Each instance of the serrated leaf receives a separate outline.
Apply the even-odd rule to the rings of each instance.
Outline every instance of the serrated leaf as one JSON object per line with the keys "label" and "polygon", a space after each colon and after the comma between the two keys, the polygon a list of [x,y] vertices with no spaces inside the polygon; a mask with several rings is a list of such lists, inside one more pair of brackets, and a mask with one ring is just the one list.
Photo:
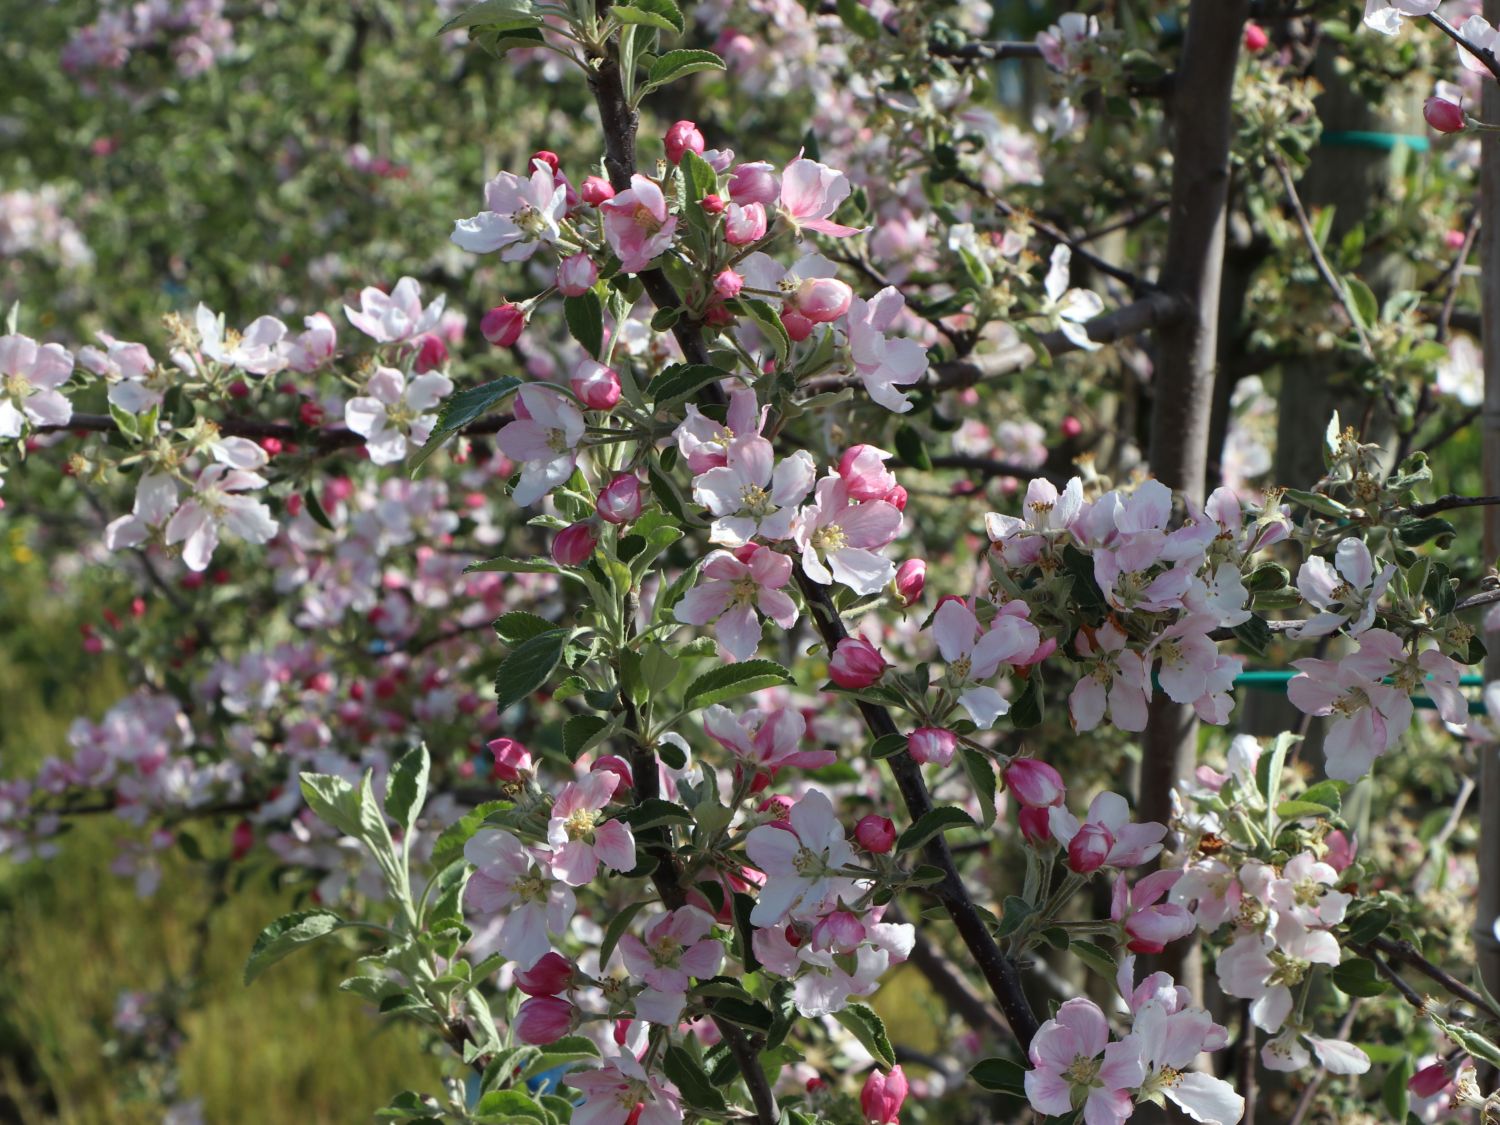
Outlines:
{"label": "serrated leaf", "polygon": [[1344,280],[1353,308],[1361,327],[1368,329],[1372,328],[1379,322],[1379,303],[1369,286],[1358,278],[1350,276]]}
{"label": "serrated leaf", "polygon": [[535,14],[532,0],[482,0],[445,22],[438,30],[438,35],[470,27],[490,25],[542,26],[543,18]]}
{"label": "serrated leaf", "polygon": [[1013,1060],[995,1057],[982,1060],[969,1070],[969,1076],[975,1083],[985,1090],[1021,1096],[1025,1094],[1024,1079],[1026,1068]]}
{"label": "serrated leaf", "polygon": [[592,289],[580,295],[564,298],[565,318],[569,332],[591,357],[598,359],[601,355],[603,343],[603,310],[599,297]]}
{"label": "serrated leaf", "polygon": [[408,471],[414,473],[422,465],[455,433],[474,422],[514,393],[523,384],[521,380],[510,375],[496,380],[457,392],[448,398],[439,412],[438,420],[425,443],[408,461]]}
{"label": "serrated leaf", "polygon": [[299,777],[299,787],[307,804],[319,818],[345,835],[359,838],[361,834],[357,793],[353,785],[338,776],[304,772]]}
{"label": "serrated leaf", "polygon": [[996,800],[997,786],[995,766],[989,757],[970,747],[965,746],[960,748],[961,761],[966,775],[974,787],[976,799],[981,811],[981,822],[984,827],[992,827],[996,818]]}
{"label": "serrated leaf", "polygon": [[725,61],[711,50],[672,50],[658,56],[650,68],[647,84],[648,88],[660,87],[693,73],[711,70],[726,70]]}
{"label": "serrated leaf", "polygon": [[573,715],[565,722],[563,728],[563,750],[570,761],[577,761],[578,757],[590,748],[595,742],[612,724],[604,718],[596,715]]}
{"label": "serrated leaf", "polygon": [[266,926],[256,938],[244,969],[243,982],[248,986],[269,967],[298,949],[340,928],[352,925],[331,911],[315,909],[286,914]]}
{"label": "serrated leaf", "polygon": [[879,37],[881,32],[880,24],[873,14],[857,0],[837,0],[837,14],[845,26],[856,35],[867,40],[873,40]]}
{"label": "serrated leaf", "polygon": [[1357,917],[1347,923],[1347,945],[1364,946],[1379,936],[1390,926],[1393,920],[1391,912],[1383,907],[1378,907],[1360,913]]}
{"label": "serrated leaf", "polygon": [[1348,515],[1349,509],[1341,503],[1323,494],[1295,489],[1285,489],[1283,495],[1287,499],[1320,514],[1336,518],[1341,518]]}
{"label": "serrated leaf", "polygon": [[898,837],[896,848],[898,852],[907,851],[921,846],[942,833],[962,828],[977,828],[975,821],[964,811],[952,806],[945,806],[928,811]]}
{"label": "serrated leaf", "polygon": [[487,816],[494,812],[505,811],[513,808],[513,802],[502,800],[484,802],[443,830],[434,844],[430,863],[433,868],[441,871],[459,859],[467,842],[484,824]]}
{"label": "serrated leaf", "polygon": [[409,751],[399,759],[391,769],[387,783],[385,812],[407,832],[411,830],[425,803],[430,769],[430,758],[425,743]]}
{"label": "serrated leaf", "polygon": [[549,1113],[526,1094],[517,1089],[491,1090],[481,1098],[473,1111],[476,1117],[505,1121],[535,1121],[543,1125],[550,1125]]}
{"label": "serrated leaf", "polygon": [[503,711],[526,698],[545,684],[560,660],[569,634],[566,630],[555,629],[532,637],[513,649],[497,670],[495,684],[498,710]]}
{"label": "serrated leaf", "polygon": [[468,565],[463,573],[501,572],[506,573],[546,573],[567,575],[567,573],[554,563],[544,559],[516,559],[505,557],[499,557]]}
{"label": "serrated leaf", "polygon": [[887,1069],[896,1065],[897,1060],[882,1021],[877,1013],[867,1005],[859,1003],[851,1003],[843,1010],[834,1014],[834,1018],[851,1033],[880,1064]]}
{"label": "serrated leaf", "polygon": [[1382,977],[1373,963],[1365,958],[1355,958],[1337,965],[1332,971],[1330,977],[1334,985],[1351,997],[1373,997],[1389,991],[1390,983]]}
{"label": "serrated leaf", "polygon": [[1118,966],[1113,955],[1103,948],[1091,942],[1080,940],[1070,942],[1069,951],[1075,954],[1091,968],[1112,983],[1117,975]]}
{"label": "serrated leaf", "polygon": [[1028,918],[1036,912],[1036,907],[1019,896],[1009,895],[1004,899],[1001,921],[995,935],[999,938],[1007,937],[1016,932]]}
{"label": "serrated leaf", "polygon": [[870,755],[872,759],[880,760],[895,756],[905,750],[908,744],[907,737],[898,733],[883,735],[871,746]]}
{"label": "serrated leaf", "polygon": [[695,679],[688,689],[684,703],[684,710],[693,711],[765,688],[793,683],[793,679],[787,669],[774,661],[755,659],[717,667]]}
{"label": "serrated leaf", "polygon": [[728,372],[714,366],[701,364],[674,364],[664,369],[650,384],[647,389],[658,407],[676,400],[688,397],[705,385],[728,377]]}
{"label": "serrated leaf", "polygon": [[1259,616],[1253,615],[1243,622],[1232,627],[1233,635],[1244,645],[1257,655],[1264,655],[1275,637],[1266,621]]}
{"label": "serrated leaf", "polygon": [[569,1035],[544,1046],[539,1054],[523,1070],[523,1078],[532,1079],[548,1071],[590,1059],[598,1059],[600,1055],[599,1048],[590,1040],[580,1035]]}
{"label": "serrated leaf", "polygon": [[[1400,520],[1396,528],[1396,535],[1402,544],[1411,547],[1419,546],[1433,540],[1439,540],[1445,537],[1452,538],[1456,533],[1456,529],[1452,523],[1445,519],[1438,517],[1419,518],[1408,516]],[[1446,546],[1440,542],[1438,546]]]}
{"label": "serrated leaf", "polygon": [[1303,799],[1298,799],[1282,802],[1276,806],[1276,814],[1283,822],[1307,817],[1320,816],[1324,817],[1331,816],[1335,810],[1325,805]]}
{"label": "serrated leaf", "polygon": [[754,321],[776,353],[778,364],[784,363],[790,350],[791,342],[776,310],[767,301],[741,297],[734,300],[733,305]]}
{"label": "serrated leaf", "polygon": [[699,1062],[686,1049],[672,1044],[666,1050],[662,1063],[665,1076],[678,1087],[683,1099],[689,1106],[714,1113],[723,1113],[727,1107],[725,1100]]}
{"label": "serrated leaf", "polygon": [[688,809],[679,804],[659,798],[647,798],[621,814],[618,818],[638,831],[642,829],[668,823],[693,824],[693,815]]}
{"label": "serrated leaf", "polygon": [[627,4],[616,4],[608,11],[622,23],[649,26],[661,30],[682,33],[685,27],[684,19],[676,4],[669,0],[632,0]]}
{"label": "serrated leaf", "polygon": [[1032,666],[1019,694],[1008,712],[1008,717],[1013,727],[1018,730],[1033,729],[1042,723],[1044,716],[1044,697],[1040,665]]}
{"label": "serrated leaf", "polygon": [[615,948],[633,920],[646,905],[646,901],[642,899],[631,902],[622,908],[614,912],[604,933],[599,952],[599,966],[607,966]]}
{"label": "serrated leaf", "polygon": [[514,647],[534,637],[558,628],[557,623],[528,612],[519,610],[504,613],[493,622],[493,627],[498,637],[509,646]]}

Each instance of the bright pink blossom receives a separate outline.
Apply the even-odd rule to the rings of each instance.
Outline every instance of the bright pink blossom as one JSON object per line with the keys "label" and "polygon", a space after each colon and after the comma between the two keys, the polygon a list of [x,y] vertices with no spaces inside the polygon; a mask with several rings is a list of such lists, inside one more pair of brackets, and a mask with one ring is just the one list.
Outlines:
{"label": "bright pink blossom", "polygon": [[643,982],[645,987],[635,998],[636,1017],[672,1029],[678,1024],[692,978],[707,979],[717,974],[724,958],[724,945],[710,937],[715,922],[707,912],[688,905],[656,917],[646,925],[641,938],[628,933],[621,938],[619,948],[631,979]]}
{"label": "bright pink blossom", "polygon": [[705,145],[705,140],[695,123],[689,120],[679,120],[669,127],[664,136],[664,144],[667,160],[675,165],[680,163],[685,152],[690,151],[697,155],[702,155]]}
{"label": "bright pink blossom", "polygon": [[494,773],[498,778],[511,782],[515,782],[529,776],[533,768],[533,762],[529,751],[521,742],[507,738],[499,738],[489,742],[488,747],[494,759]]}
{"label": "bright pink blossom", "polygon": [[516,987],[530,997],[555,996],[571,988],[578,976],[577,968],[573,963],[557,952],[549,952],[530,968],[517,973],[515,977]]}
{"label": "bright pink blossom", "polygon": [[716,634],[724,654],[735,661],[750,659],[759,646],[762,628],[756,610],[785,630],[794,624],[798,616],[795,602],[783,591],[791,580],[792,560],[788,556],[764,547],[754,545],[745,561],[726,551],[713,551],[704,563],[699,583],[681,599],[673,610],[675,618],[682,623],[702,626],[716,620]]}
{"label": "bright pink blossom", "polygon": [[632,178],[632,187],[599,204],[603,213],[606,240],[621,261],[621,270],[626,273],[638,273],[672,244],[679,219],[668,215],[666,200],[658,184],[637,173]]}
{"label": "bright pink blossom", "polygon": [[640,516],[643,505],[642,491],[639,478],[632,473],[623,473],[614,477],[606,487],[600,491],[596,501],[596,513],[607,522],[618,525],[631,522]]}
{"label": "bright pink blossom", "polygon": [[838,758],[833,750],[801,750],[806,731],[806,722],[800,712],[793,709],[766,711],[753,709],[738,716],[722,705],[711,705],[704,714],[704,729],[712,738],[746,764],[759,769],[775,770],[787,767],[813,769],[828,765]]}
{"label": "bright pink blossom", "polygon": [[882,499],[854,505],[843,478],[830,474],[817,483],[813,501],[798,513],[791,534],[800,550],[803,570],[813,581],[826,585],[838,581],[862,595],[878,594],[895,576],[895,565],[880,552],[900,533],[902,513]]}
{"label": "bright pink blossom", "polygon": [[587,253],[578,253],[565,258],[559,263],[557,274],[557,288],[564,297],[575,297],[580,296],[590,290],[598,278],[598,267]]}
{"label": "bright pink blossom", "polygon": [[861,1109],[870,1125],[898,1125],[900,1111],[908,1093],[908,1083],[900,1065],[895,1065],[887,1074],[877,1069],[872,1071],[867,1078],[861,1091],[860,1100]]}
{"label": "bright pink blossom", "polygon": [[724,235],[726,242],[733,246],[745,246],[756,242],[765,237],[767,229],[767,215],[763,205],[756,203],[744,205],[733,203],[725,210],[724,227]]}
{"label": "bright pink blossom", "polygon": [[845,175],[813,160],[798,157],[784,169],[781,180],[780,213],[798,230],[811,230],[836,238],[860,233],[860,229],[841,225],[831,221],[830,217],[851,192],[850,183]]}
{"label": "bright pink blossom", "polygon": [[577,781],[563,786],[553,806],[547,828],[547,840],[554,850],[549,864],[557,877],[570,886],[582,886],[593,881],[601,865],[617,871],[628,871],[636,866],[635,841],[630,827],[618,819],[602,820],[601,813],[610,802],[620,781],[614,773],[589,773]]}
{"label": "bright pink blossom", "polygon": [[898,566],[895,579],[895,590],[904,605],[910,607],[921,599],[925,587],[926,563],[924,559],[907,559]]}
{"label": "bright pink blossom", "polygon": [[1088,1125],[1117,1125],[1129,1118],[1135,1108],[1129,1091],[1140,1086],[1146,1076],[1139,1041],[1132,1036],[1111,1043],[1108,1023],[1101,1009],[1090,1000],[1078,998],[1063,1002],[1055,1018],[1045,1022],[1034,1037],[1028,1053],[1032,1068],[1025,1076],[1025,1088],[1031,1107],[1041,1114],[1066,1117],[1082,1105]]}
{"label": "bright pink blossom", "polygon": [[1004,769],[1003,776],[1006,787],[1023,806],[1041,808],[1062,804],[1066,794],[1066,788],[1062,777],[1056,769],[1046,763],[1034,758],[1016,758]]}
{"label": "bright pink blossom", "polygon": [[868,814],[860,819],[855,826],[855,838],[858,844],[866,850],[874,854],[886,854],[894,846],[897,834],[893,823],[890,819],[876,814]]}
{"label": "bright pink blossom", "polygon": [[581,1022],[581,1015],[572,1003],[560,997],[548,995],[531,997],[522,1003],[517,1013],[513,1027],[516,1037],[523,1043],[533,1045],[544,1045],[552,1043],[575,1030]]}
{"label": "bright pink blossom", "polygon": [[496,346],[509,347],[513,345],[519,340],[526,325],[526,317],[524,311],[517,304],[507,303],[492,308],[482,317],[480,326],[482,334],[488,342]]}

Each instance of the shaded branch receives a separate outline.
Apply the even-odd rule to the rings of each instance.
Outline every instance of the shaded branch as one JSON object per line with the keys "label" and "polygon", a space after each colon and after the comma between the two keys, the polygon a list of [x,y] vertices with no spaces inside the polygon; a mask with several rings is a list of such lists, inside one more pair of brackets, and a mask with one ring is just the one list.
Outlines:
{"label": "shaded branch", "polygon": [[1430,502],[1413,505],[1405,510],[1412,515],[1421,518],[1451,510],[1478,507],[1500,505],[1500,496],[1485,496],[1471,497],[1454,494],[1446,494]]}

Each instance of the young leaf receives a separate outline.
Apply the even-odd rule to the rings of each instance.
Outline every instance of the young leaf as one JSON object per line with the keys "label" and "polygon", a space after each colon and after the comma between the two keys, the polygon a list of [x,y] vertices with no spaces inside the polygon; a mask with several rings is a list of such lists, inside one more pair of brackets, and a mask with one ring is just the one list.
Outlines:
{"label": "young leaf", "polygon": [[593,745],[611,725],[608,720],[596,715],[582,714],[569,717],[563,725],[563,749],[570,761],[577,761],[578,757]]}
{"label": "young leaf", "polygon": [[664,85],[693,73],[710,70],[724,70],[726,66],[724,60],[714,53],[706,50],[673,50],[660,55],[651,66],[647,83],[648,89]]}
{"label": "young leaf", "polygon": [[422,744],[403,755],[391,769],[387,787],[385,810],[403,829],[409,832],[421,811],[425,801],[430,768],[430,759],[426,746]]}
{"label": "young leaf", "polygon": [[623,24],[634,24],[652,27],[665,31],[674,31],[681,35],[685,27],[683,16],[673,0],[633,0],[627,4],[616,4],[608,11]]}
{"label": "young leaf", "polygon": [[969,1070],[969,1076],[978,1085],[985,1090],[1024,1096],[1024,1077],[1027,1069],[1019,1063],[1008,1059],[995,1057],[982,1060]]}
{"label": "young leaf", "polygon": [[299,785],[306,803],[320,819],[348,836],[359,838],[361,834],[357,793],[349,782],[336,776],[303,772],[299,777]]}
{"label": "young leaf", "polygon": [[854,1035],[861,1044],[881,1065],[888,1069],[896,1064],[897,1060],[882,1021],[873,1009],[861,1003],[852,1003],[834,1015],[835,1019]]}
{"label": "young leaf", "polygon": [[663,1058],[663,1070],[667,1078],[676,1085],[687,1105],[714,1113],[723,1113],[727,1108],[725,1100],[699,1062],[683,1047],[673,1045],[668,1047]]}
{"label": "young leaf", "polygon": [[495,685],[498,709],[502,712],[527,697],[546,683],[560,659],[569,634],[567,630],[555,629],[532,637],[513,649],[497,670]]}
{"label": "young leaf", "polygon": [[647,388],[657,406],[690,396],[704,385],[727,377],[728,373],[716,367],[700,364],[674,364],[664,369]]}
{"label": "young leaf", "polygon": [[452,31],[477,26],[503,26],[510,27],[541,26],[543,21],[541,16],[535,14],[531,0],[484,0],[469,7],[443,24],[438,31],[439,35]]}
{"label": "young leaf", "polygon": [[782,665],[770,660],[754,659],[718,667],[695,679],[686,693],[684,709],[690,711],[699,709],[769,687],[792,683],[792,676]]}
{"label": "young leaf", "polygon": [[598,360],[601,354],[603,343],[603,312],[599,297],[592,289],[578,296],[566,297],[564,301],[565,319],[570,333],[589,355]]}
{"label": "young leaf", "polygon": [[837,13],[840,19],[849,30],[861,38],[871,40],[879,38],[881,27],[875,16],[857,0],[837,0]]}
{"label": "young leaf", "polygon": [[244,984],[248,986],[267,968],[301,947],[340,928],[351,925],[331,911],[315,909],[286,914],[265,927],[255,941],[244,970]]}
{"label": "young leaf", "polygon": [[536,636],[557,629],[557,624],[532,613],[517,610],[503,614],[493,622],[493,627],[497,635],[506,645],[514,647]]}
{"label": "young leaf", "polygon": [[431,457],[453,434],[474,422],[514,393],[522,384],[522,380],[511,376],[505,377],[457,392],[446,401],[426,443],[408,460],[408,470],[413,473]]}
{"label": "young leaf", "polygon": [[895,849],[900,852],[920,847],[939,834],[960,828],[973,828],[978,827],[972,818],[965,812],[951,805],[933,809],[926,813],[900,835]]}

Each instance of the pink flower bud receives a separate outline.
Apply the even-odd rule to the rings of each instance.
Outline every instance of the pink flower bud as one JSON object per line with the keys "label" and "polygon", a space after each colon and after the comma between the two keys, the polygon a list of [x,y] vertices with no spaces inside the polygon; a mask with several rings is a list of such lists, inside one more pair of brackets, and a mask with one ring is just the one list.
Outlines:
{"label": "pink flower bud", "polygon": [[1062,804],[1067,789],[1059,772],[1049,765],[1034,758],[1016,758],[1002,771],[1006,787],[1023,806],[1042,808]]}
{"label": "pink flower bud", "polygon": [[618,375],[611,369],[591,359],[584,359],[574,371],[570,379],[571,388],[580,401],[589,409],[604,411],[612,410],[621,397],[621,385]]}
{"label": "pink flower bud", "polygon": [[852,952],[865,940],[866,928],[854,914],[846,910],[835,910],[819,920],[812,930],[810,941],[811,948],[817,951],[843,953]]}
{"label": "pink flower bud", "polygon": [[879,681],[888,665],[876,648],[864,639],[850,637],[839,642],[829,663],[830,678],[840,687],[855,690],[868,687]]}
{"label": "pink flower bud", "polygon": [[642,499],[639,479],[634,474],[625,473],[616,476],[600,493],[596,502],[596,512],[605,521],[615,524],[627,523],[637,518],[642,511]]}
{"label": "pink flower bud", "polygon": [[1081,435],[1083,427],[1080,421],[1075,416],[1069,415],[1061,421],[1060,430],[1062,436],[1068,439],[1074,439]]}
{"label": "pink flower bud", "polygon": [[615,191],[612,185],[602,177],[592,175],[585,178],[580,191],[580,196],[586,204],[596,207],[600,204],[614,197]]}
{"label": "pink flower bud", "polygon": [[494,759],[493,775],[499,779],[511,782],[518,781],[532,772],[533,762],[528,749],[518,741],[507,738],[498,738],[486,744]]}
{"label": "pink flower bud", "polygon": [[941,766],[946,766],[952,761],[957,745],[957,736],[952,732],[943,728],[925,727],[914,730],[908,737],[907,743],[908,751],[914,760],[922,764],[935,763]]}
{"label": "pink flower bud", "polygon": [[664,144],[668,161],[675,165],[680,162],[685,152],[689,150],[700,156],[705,148],[704,138],[694,122],[687,120],[679,120],[669,127],[664,138]]}
{"label": "pink flower bud", "polygon": [[866,444],[858,444],[848,448],[840,458],[837,470],[846,487],[850,498],[857,501],[879,500],[888,495],[897,485],[896,477],[885,466],[884,462],[890,455],[884,451]]}
{"label": "pink flower bud", "polygon": [[255,840],[254,826],[249,820],[241,819],[236,825],[232,833],[231,846],[231,861],[238,861],[244,858],[253,847]]}
{"label": "pink flower bud", "polygon": [[1265,49],[1269,42],[1269,37],[1266,31],[1256,23],[1249,23],[1245,26],[1243,40],[1245,49],[1252,54],[1258,53]]}
{"label": "pink flower bud", "polygon": [[894,846],[897,836],[893,822],[889,819],[875,814],[868,814],[856,823],[854,835],[858,844],[867,851],[876,854],[886,854]]}
{"label": "pink flower bud", "polygon": [[794,310],[783,308],[780,313],[780,319],[790,339],[795,342],[805,341],[811,334],[815,326],[813,322]]}
{"label": "pink flower bud", "polygon": [[487,341],[496,346],[509,347],[518,341],[526,324],[526,317],[520,307],[512,303],[507,303],[490,309],[481,320],[481,332]]}
{"label": "pink flower bud", "polygon": [[898,484],[883,499],[899,511],[904,512],[908,502],[908,491],[902,486]]}
{"label": "pink flower bud", "polygon": [[726,206],[725,201],[717,193],[710,193],[703,196],[699,204],[705,212],[712,215],[717,215],[723,212]]}
{"label": "pink flower bud", "polygon": [[576,970],[574,964],[555,951],[550,951],[529,969],[516,973],[515,978],[516,986],[527,995],[532,997],[555,996],[569,989],[574,981]]}
{"label": "pink flower bud", "polygon": [[767,216],[764,206],[758,202],[745,205],[733,204],[726,211],[724,226],[725,240],[732,245],[739,246],[754,243],[765,236],[767,228]]}
{"label": "pink flower bud", "polygon": [[580,296],[592,287],[598,276],[598,267],[586,253],[579,253],[563,259],[559,265],[557,273],[557,289],[566,297]]}
{"label": "pink flower bud", "polygon": [[440,368],[446,363],[449,357],[449,351],[444,341],[435,334],[427,334],[421,337],[419,349],[413,365],[416,373],[421,374]]}
{"label": "pink flower bud", "polygon": [[1342,872],[1352,864],[1357,854],[1357,844],[1341,830],[1335,830],[1327,834],[1324,841],[1327,848],[1326,860],[1337,872]]}
{"label": "pink flower bud", "polygon": [[591,556],[597,545],[597,534],[591,521],[580,521],[557,533],[552,544],[552,557],[559,565],[573,567],[582,566]]}
{"label": "pink flower bud", "polygon": [[898,568],[895,580],[895,588],[904,605],[911,606],[921,599],[925,585],[926,562],[921,559],[907,559]]}
{"label": "pink flower bud", "polygon": [[1436,132],[1447,134],[1462,132],[1467,126],[1465,113],[1459,105],[1445,98],[1433,96],[1424,103],[1423,114],[1426,123]]}
{"label": "pink flower bud", "polygon": [[793,301],[799,313],[815,323],[832,323],[847,313],[853,298],[852,289],[844,282],[835,278],[809,278],[802,281],[795,293]]}
{"label": "pink flower bud", "polygon": [[729,194],[734,203],[742,205],[757,204],[768,205],[776,201],[779,195],[779,189],[772,164],[765,162],[751,162],[736,166],[731,173],[729,183]]}
{"label": "pink flower bud", "polygon": [[590,767],[590,773],[613,773],[619,780],[614,795],[615,799],[620,799],[626,792],[633,788],[633,777],[630,765],[621,757],[614,755],[604,755],[595,760]]}
{"label": "pink flower bud", "polygon": [[867,1078],[860,1095],[860,1104],[867,1121],[874,1125],[898,1125],[899,1113],[908,1093],[908,1084],[901,1066],[896,1064],[888,1073],[873,1070]]}
{"label": "pink flower bud", "polygon": [[552,1043],[575,1030],[581,1021],[575,1008],[570,1002],[555,996],[536,996],[524,1002],[518,1011],[513,1029],[518,1039],[523,1043],[533,1045],[544,1045]]}
{"label": "pink flower bud", "polygon": [[1415,1072],[1408,1081],[1408,1090],[1417,1097],[1428,1098],[1435,1096],[1446,1088],[1450,1080],[1447,1066],[1443,1062],[1439,1061],[1428,1065]]}
{"label": "pink flower bud", "polygon": [[716,293],[724,299],[731,299],[738,296],[742,289],[744,282],[742,276],[732,269],[724,269],[714,279],[713,286]]}
{"label": "pink flower bud", "polygon": [[1034,848],[1050,843],[1053,839],[1050,826],[1050,819],[1047,808],[1023,806],[1018,813],[1019,826],[1024,840]]}
{"label": "pink flower bud", "polygon": [[549,150],[540,150],[532,154],[527,165],[528,169],[534,168],[536,162],[540,161],[547,165],[555,175],[560,169],[560,160],[556,153]]}
{"label": "pink flower bud", "polygon": [[1068,867],[1078,874],[1090,874],[1103,866],[1114,843],[1113,837],[1109,830],[1096,823],[1085,823],[1068,844]]}

